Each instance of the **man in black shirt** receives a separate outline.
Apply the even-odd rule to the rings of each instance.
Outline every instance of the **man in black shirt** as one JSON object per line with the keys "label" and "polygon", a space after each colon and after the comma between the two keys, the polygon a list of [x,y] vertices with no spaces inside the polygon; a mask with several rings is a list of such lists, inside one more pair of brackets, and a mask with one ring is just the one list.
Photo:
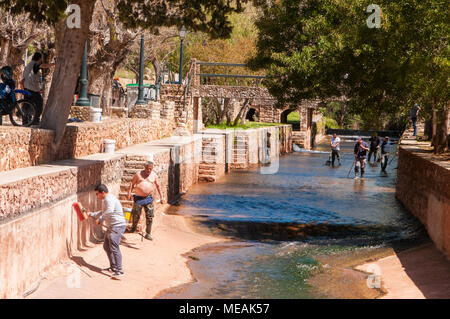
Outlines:
{"label": "man in black shirt", "polygon": [[355,179],[359,178],[358,177],[359,169],[361,166],[361,179],[363,176],[365,171],[365,167],[367,151],[369,151],[369,148],[366,142],[363,141],[362,138],[359,138],[357,143],[356,143],[354,148],[355,164]]}
{"label": "man in black shirt", "polygon": [[373,153],[374,161],[378,160],[377,159],[377,154],[379,150],[380,144],[380,138],[378,137],[376,132],[375,131],[370,139],[369,138],[370,144],[370,148],[368,156],[368,161],[370,164],[372,155]]}

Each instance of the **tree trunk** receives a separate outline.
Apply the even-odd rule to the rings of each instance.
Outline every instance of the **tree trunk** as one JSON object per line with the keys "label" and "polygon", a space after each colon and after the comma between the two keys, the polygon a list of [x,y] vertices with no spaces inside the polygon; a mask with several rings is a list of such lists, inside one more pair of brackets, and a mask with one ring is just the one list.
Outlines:
{"label": "tree trunk", "polygon": [[244,103],[234,121],[233,126],[237,126],[239,124],[239,120],[241,124],[245,124],[245,116],[247,112],[247,109],[250,104],[250,100],[249,99],[245,99]]}
{"label": "tree trunk", "polygon": [[88,35],[95,1],[89,0],[74,0],[72,4],[78,4],[81,9],[81,28],[66,28],[54,72],[51,86],[46,107],[43,114],[41,128],[55,130],[55,138],[53,144],[54,151],[58,148],[62,140],[73,100],[73,96],[81,65],[85,45]]}
{"label": "tree trunk", "polygon": [[449,113],[448,109],[440,112],[433,111],[433,134],[432,143],[434,147],[434,153],[437,154],[443,153],[449,150],[450,137],[449,133]]}

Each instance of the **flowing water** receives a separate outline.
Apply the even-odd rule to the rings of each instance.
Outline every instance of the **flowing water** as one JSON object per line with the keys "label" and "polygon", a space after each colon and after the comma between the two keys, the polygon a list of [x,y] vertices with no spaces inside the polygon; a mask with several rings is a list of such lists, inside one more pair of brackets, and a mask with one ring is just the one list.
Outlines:
{"label": "flowing water", "polygon": [[381,174],[379,165],[367,165],[364,179],[353,180],[354,171],[347,177],[353,162],[352,150],[354,142],[342,142],[341,150],[342,166],[325,166],[329,156],[328,143],[321,144],[312,152],[298,152],[279,158],[279,170],[274,174],[260,174],[260,168],[234,171],[213,184],[197,184],[186,194],[172,213],[190,215],[198,227],[233,238],[232,242],[204,247],[192,253],[190,265],[197,281],[165,292],[159,297],[166,298],[325,298],[328,296],[315,293],[309,287],[308,278],[323,266],[319,261],[319,257],[353,252],[370,247],[388,246],[395,242],[419,242],[425,240],[426,236],[420,223],[405,210],[395,197],[396,159],[387,167],[388,174]]}

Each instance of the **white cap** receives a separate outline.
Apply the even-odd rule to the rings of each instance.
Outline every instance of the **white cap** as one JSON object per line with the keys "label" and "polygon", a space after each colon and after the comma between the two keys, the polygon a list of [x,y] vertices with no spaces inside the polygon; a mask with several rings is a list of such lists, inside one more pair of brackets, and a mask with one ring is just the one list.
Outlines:
{"label": "white cap", "polygon": [[145,165],[148,166],[154,166],[153,157],[154,156],[150,156],[146,158],[148,159],[147,160]]}

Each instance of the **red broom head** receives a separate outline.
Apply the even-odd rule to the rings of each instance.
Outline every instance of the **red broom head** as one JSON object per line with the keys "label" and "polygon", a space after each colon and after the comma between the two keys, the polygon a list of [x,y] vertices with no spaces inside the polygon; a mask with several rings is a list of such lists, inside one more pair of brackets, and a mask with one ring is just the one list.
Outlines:
{"label": "red broom head", "polygon": [[77,215],[79,220],[82,221],[83,221],[88,218],[87,214],[85,210],[82,206],[81,203],[74,203],[72,206],[75,211]]}

